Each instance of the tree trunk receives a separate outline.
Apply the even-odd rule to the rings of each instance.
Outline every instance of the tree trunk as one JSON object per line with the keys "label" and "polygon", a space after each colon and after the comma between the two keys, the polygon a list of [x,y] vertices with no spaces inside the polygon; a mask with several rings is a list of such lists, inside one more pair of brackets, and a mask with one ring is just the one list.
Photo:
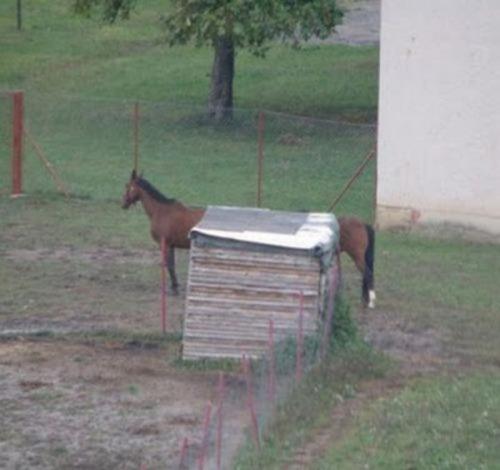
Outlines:
{"label": "tree trunk", "polygon": [[211,80],[211,87],[209,101],[209,115],[216,121],[220,121],[232,118],[233,104],[233,85],[235,57],[234,50],[234,44],[231,38],[223,37],[217,39],[214,45],[215,52]]}

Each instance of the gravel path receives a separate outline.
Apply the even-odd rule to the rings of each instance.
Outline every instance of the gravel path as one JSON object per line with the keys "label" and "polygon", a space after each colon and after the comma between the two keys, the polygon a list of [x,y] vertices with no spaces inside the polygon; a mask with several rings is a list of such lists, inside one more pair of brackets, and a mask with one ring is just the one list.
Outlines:
{"label": "gravel path", "polygon": [[326,40],[316,41],[317,43],[328,44],[370,45],[376,45],[379,43],[380,31],[380,16],[381,0],[343,0],[338,3],[345,11],[343,23],[336,28],[336,32]]}

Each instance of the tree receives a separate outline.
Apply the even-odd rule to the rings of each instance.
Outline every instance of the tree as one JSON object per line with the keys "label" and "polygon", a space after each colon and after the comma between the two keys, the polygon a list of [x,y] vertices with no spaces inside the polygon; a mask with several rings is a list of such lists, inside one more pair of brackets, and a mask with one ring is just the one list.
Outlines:
{"label": "tree", "polygon": [[[336,0],[172,0],[173,7],[170,13],[163,18],[167,33],[168,42],[172,46],[193,41],[199,46],[207,44],[213,47],[214,52],[209,99],[209,114],[218,121],[232,116],[233,100],[233,83],[235,72],[235,55],[237,49],[247,49],[257,56],[264,56],[272,40],[291,40],[296,45],[301,41],[314,37],[325,38],[330,34],[341,19],[343,14],[336,4]],[[104,17],[112,23],[119,15],[127,17],[135,0],[75,0],[75,5],[80,13],[89,12],[92,6],[101,3],[104,7]]]}

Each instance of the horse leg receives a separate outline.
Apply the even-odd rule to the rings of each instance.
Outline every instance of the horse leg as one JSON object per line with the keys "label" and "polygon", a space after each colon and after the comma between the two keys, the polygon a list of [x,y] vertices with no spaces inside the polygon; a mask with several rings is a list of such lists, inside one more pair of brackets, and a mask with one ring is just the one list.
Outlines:
{"label": "horse leg", "polygon": [[171,282],[171,286],[172,290],[175,295],[178,294],[178,289],[179,285],[177,279],[175,271],[175,253],[174,246],[170,246],[168,251],[167,260],[167,266]]}
{"label": "horse leg", "polygon": [[359,270],[362,274],[362,299],[364,307],[367,307],[371,309],[375,308],[375,303],[376,297],[374,287],[374,282],[373,271],[363,262],[355,260],[355,263]]}
{"label": "horse leg", "polygon": [[369,302],[369,296],[368,285],[366,281],[366,267],[363,256],[354,256],[353,260],[357,268],[363,277],[362,284],[362,293],[361,295],[363,304],[366,308]]}
{"label": "horse leg", "polygon": [[365,302],[365,306],[372,309],[375,307],[376,294],[374,288],[374,278],[372,269],[366,266],[363,275],[363,288],[362,286],[363,294],[363,301]]}
{"label": "horse leg", "polygon": [[363,275],[363,284],[362,288],[363,296],[363,300],[365,304],[368,308],[374,308],[375,306],[376,294],[375,296],[373,273],[371,269],[366,265]]}
{"label": "horse leg", "polygon": [[375,247],[375,233],[373,227],[369,225],[365,225],[365,227],[367,234],[368,243],[364,254],[365,266],[365,271],[363,274],[363,280],[364,290],[368,292],[368,308],[375,308],[375,303],[376,297],[374,287],[374,269]]}

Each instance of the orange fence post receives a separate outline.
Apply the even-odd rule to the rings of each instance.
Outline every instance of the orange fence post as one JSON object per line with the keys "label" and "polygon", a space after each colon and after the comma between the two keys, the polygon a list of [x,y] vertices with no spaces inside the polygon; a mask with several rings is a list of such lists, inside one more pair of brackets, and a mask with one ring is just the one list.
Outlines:
{"label": "orange fence post", "polygon": [[269,364],[268,387],[268,399],[271,404],[274,405],[276,396],[276,373],[274,337],[274,323],[273,319],[269,319],[269,337],[268,344]]}
{"label": "orange fence post", "polygon": [[211,402],[208,402],[205,411],[205,415],[203,427],[203,436],[202,441],[200,445],[200,449],[198,459],[198,470],[203,470],[209,441],[209,436],[212,406]]}
{"label": "orange fence post", "polygon": [[187,437],[185,437],[182,441],[180,455],[179,470],[187,470],[188,468],[187,461],[186,463],[187,458],[189,442]]}
{"label": "orange fence post", "polygon": [[303,323],[304,309],[304,294],[302,290],[300,290],[299,295],[299,308],[298,325],[296,343],[296,382],[298,383],[301,381],[303,373],[303,361],[304,339]]}
{"label": "orange fence post", "polygon": [[329,208],[329,212],[333,211],[338,202],[342,199],[345,194],[356,180],[361,174],[370,161],[376,154],[376,145],[366,156],[362,163],[361,163],[352,176],[345,185],[342,189],[339,194]]}
{"label": "orange fence post", "polygon": [[251,376],[250,363],[249,359],[243,354],[241,362],[242,362],[243,373],[245,377],[247,389],[247,405],[249,410],[251,421],[253,435],[256,447],[260,450],[260,443],[258,421],[257,414],[255,408],[254,392],[253,387],[252,380]]}
{"label": "orange fence post", "polygon": [[330,340],[330,336],[332,331],[335,306],[335,298],[340,281],[341,272],[340,271],[340,259],[338,251],[335,256],[336,258],[335,263],[331,271],[331,279],[328,294],[325,316],[325,322],[323,331],[323,335],[320,353],[322,358],[325,358],[329,348]]}
{"label": "orange fence post", "polygon": [[256,200],[257,207],[261,207],[262,201],[263,177],[264,150],[264,138],[265,120],[265,116],[264,112],[259,112],[258,123],[258,160],[257,164],[258,168],[257,175],[257,202]]}
{"label": "orange fence post", "polygon": [[168,254],[168,248],[166,240],[163,236],[161,239],[161,321],[162,333],[166,334],[168,320],[167,315],[167,295],[166,266]]}
{"label": "orange fence post", "polygon": [[137,173],[138,171],[139,145],[139,103],[136,102],[134,105],[133,116],[133,168]]}
{"label": "orange fence post", "polygon": [[63,193],[66,197],[70,196],[69,192],[64,183],[55,170],[53,166],[44,155],[40,146],[25,127],[24,133],[28,141],[32,146],[36,154],[49,173],[56,185],[59,191]]}
{"label": "orange fence post", "polygon": [[217,424],[216,447],[216,461],[217,470],[221,470],[222,466],[222,454],[223,420],[223,406],[225,390],[224,376],[222,372],[220,372],[219,375],[218,393],[217,416]]}
{"label": "orange fence post", "polygon": [[11,195],[14,197],[19,196],[22,192],[22,162],[23,140],[23,125],[24,103],[24,93],[21,91],[12,92],[13,102],[13,115],[12,120],[13,124],[12,131],[12,190]]}

